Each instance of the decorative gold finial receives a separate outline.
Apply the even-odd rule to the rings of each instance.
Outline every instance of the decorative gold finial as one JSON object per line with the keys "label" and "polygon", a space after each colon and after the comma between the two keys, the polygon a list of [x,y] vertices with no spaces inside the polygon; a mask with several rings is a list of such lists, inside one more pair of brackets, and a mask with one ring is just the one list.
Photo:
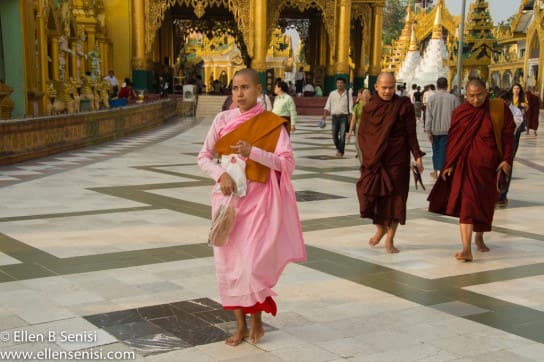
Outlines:
{"label": "decorative gold finial", "polygon": [[439,3],[436,7],[436,10],[434,22],[432,33],[432,39],[441,39],[442,37],[442,28],[443,24],[442,17],[442,8],[443,4]]}
{"label": "decorative gold finial", "polygon": [[411,35],[410,39],[409,48],[408,50],[411,51],[416,51],[418,50],[417,43],[416,33],[415,28],[415,24],[413,24],[412,27]]}

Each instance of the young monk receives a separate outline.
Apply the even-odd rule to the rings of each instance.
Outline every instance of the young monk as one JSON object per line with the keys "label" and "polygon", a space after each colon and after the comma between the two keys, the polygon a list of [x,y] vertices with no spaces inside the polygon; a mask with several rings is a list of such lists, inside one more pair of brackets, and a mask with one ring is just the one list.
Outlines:
{"label": "young monk", "polygon": [[[233,79],[232,94],[239,107],[218,113],[212,124],[198,157],[200,168],[218,183],[212,192],[212,213],[213,215],[226,197],[237,190],[234,181],[214,160],[214,154],[225,155],[236,153],[246,159],[247,195],[239,200],[236,218],[225,246],[214,248],[217,281],[223,309],[233,310],[237,323],[237,331],[225,341],[227,345],[236,346],[248,337],[250,343],[257,343],[264,335],[261,316],[263,311],[276,316],[277,308],[272,298],[275,294],[272,290],[287,263],[304,261],[306,256],[294,190],[290,178],[295,166],[289,135],[285,127],[285,119],[265,110],[263,104],[256,101],[262,90],[257,73],[251,69],[244,69],[237,72]],[[246,324],[245,314],[251,314],[249,331]]]}

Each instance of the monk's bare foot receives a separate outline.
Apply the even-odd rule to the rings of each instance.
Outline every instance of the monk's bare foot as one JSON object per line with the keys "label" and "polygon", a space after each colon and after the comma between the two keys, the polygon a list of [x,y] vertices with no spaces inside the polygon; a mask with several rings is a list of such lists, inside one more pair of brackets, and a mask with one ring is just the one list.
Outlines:
{"label": "monk's bare foot", "polygon": [[385,248],[387,253],[389,253],[393,254],[401,252],[393,245],[386,245],[386,247]]}
{"label": "monk's bare foot", "polygon": [[455,256],[456,259],[461,261],[470,262],[473,260],[472,254],[469,252],[461,251],[463,252],[456,253]]}
{"label": "monk's bare foot", "polygon": [[378,228],[374,236],[370,238],[368,242],[371,247],[373,247],[380,243],[380,242],[383,237],[387,232],[386,229]]}
{"label": "monk's bare foot", "polygon": [[230,346],[238,346],[244,339],[245,338],[249,336],[249,333],[247,329],[248,328],[244,328],[246,329],[238,330],[232,335],[225,340],[225,343]]}
{"label": "monk's bare foot", "polygon": [[476,236],[475,239],[475,243],[477,247],[477,250],[481,252],[489,252],[490,250],[484,242],[483,237]]}
{"label": "monk's bare foot", "polygon": [[264,329],[262,323],[262,321],[260,315],[252,315],[251,320],[251,325],[249,333],[249,337],[248,339],[249,343],[255,344],[259,342],[262,338],[264,335]]}

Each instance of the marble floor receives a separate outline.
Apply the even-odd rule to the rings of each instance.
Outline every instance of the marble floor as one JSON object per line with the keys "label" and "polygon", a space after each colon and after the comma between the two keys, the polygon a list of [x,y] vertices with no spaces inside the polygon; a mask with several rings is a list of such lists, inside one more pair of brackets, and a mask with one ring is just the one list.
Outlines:
{"label": "marble floor", "polygon": [[212,120],[180,119],[161,128],[114,142],[0,168],[0,360],[28,360],[45,355],[44,360],[96,360],[94,353],[107,360],[196,361],[541,361],[544,351],[544,141],[542,136],[522,136],[507,208],[496,209],[494,231],[486,235],[491,253],[475,253],[475,262],[462,264],[452,257],[460,248],[457,220],[427,213],[426,196],[433,182],[429,175],[431,149],[418,125],[421,146],[427,153],[423,181],[428,190],[410,188],[407,224],[399,228],[396,244],[402,251],[396,255],[385,254],[383,246],[369,249],[367,241],[373,233],[373,225],[359,218],[354,186],[359,173],[353,144],[348,145],[345,159],[335,159],[329,126],[323,130],[316,127],[316,118],[302,116],[292,140],[298,167],[293,176],[308,255],[307,263],[288,265],[277,287],[278,317],[265,316],[266,337],[259,343],[228,347],[222,342],[234,326],[232,315],[219,306],[211,251],[206,244],[209,225],[211,182],[198,169],[195,157]]}

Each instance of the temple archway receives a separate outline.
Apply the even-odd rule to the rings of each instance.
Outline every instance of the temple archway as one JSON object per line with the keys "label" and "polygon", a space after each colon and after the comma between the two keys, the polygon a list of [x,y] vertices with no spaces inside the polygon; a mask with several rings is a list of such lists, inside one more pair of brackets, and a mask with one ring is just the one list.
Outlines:
{"label": "temple archway", "polygon": [[272,26],[278,26],[283,31],[287,29],[298,33],[298,44],[292,44],[293,50],[293,64],[288,64],[291,68],[292,77],[294,77],[295,68],[303,67],[306,74],[306,78],[307,82],[312,82],[314,86],[325,88],[325,69],[329,62],[327,56],[330,52],[331,37],[328,28],[331,24],[326,21],[324,14],[326,3],[321,1],[317,2],[308,2],[306,3],[288,0],[276,1],[277,8],[269,18]]}
{"label": "temple archway", "polygon": [[[145,88],[150,88],[153,83],[157,83],[157,74],[165,72],[166,68],[173,69],[178,61],[184,38],[188,35],[183,29],[196,33],[201,33],[212,38],[219,34],[219,32],[228,30],[230,35],[234,36],[236,43],[242,54],[242,63],[248,63],[253,54],[253,32],[250,25],[250,8],[245,0],[210,0],[197,2],[190,0],[135,0],[132,6],[133,20],[133,30],[135,34],[135,39],[133,43],[133,59],[132,63],[133,75],[136,85]],[[204,82],[207,78],[202,76]],[[178,25],[173,25],[176,20]]]}

